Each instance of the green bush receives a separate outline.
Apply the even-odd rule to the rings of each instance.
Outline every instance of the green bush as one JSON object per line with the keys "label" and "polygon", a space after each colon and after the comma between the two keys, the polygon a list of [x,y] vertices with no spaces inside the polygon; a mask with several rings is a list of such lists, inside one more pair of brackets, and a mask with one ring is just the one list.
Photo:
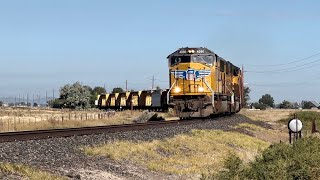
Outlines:
{"label": "green bush", "polygon": [[216,175],[208,176],[201,179],[318,179],[320,176],[320,138],[307,137],[297,141],[294,145],[286,144],[282,143],[273,145],[263,151],[261,155],[252,162],[246,165],[243,164],[241,160],[237,157],[233,155],[228,158],[225,162],[224,169]]}

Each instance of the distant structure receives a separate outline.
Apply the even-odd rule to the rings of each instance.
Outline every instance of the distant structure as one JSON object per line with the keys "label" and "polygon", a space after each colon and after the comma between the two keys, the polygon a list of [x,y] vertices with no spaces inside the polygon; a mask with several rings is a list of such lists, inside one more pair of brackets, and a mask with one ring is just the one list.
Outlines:
{"label": "distant structure", "polygon": [[320,108],[320,104],[316,101],[310,101],[311,104],[314,105],[314,108],[318,108],[319,109]]}

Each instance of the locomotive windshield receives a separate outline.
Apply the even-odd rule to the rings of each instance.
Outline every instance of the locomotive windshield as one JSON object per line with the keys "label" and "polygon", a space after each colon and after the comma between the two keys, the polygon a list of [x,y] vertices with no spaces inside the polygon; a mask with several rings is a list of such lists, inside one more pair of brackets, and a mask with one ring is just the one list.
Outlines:
{"label": "locomotive windshield", "polygon": [[171,57],[170,61],[170,65],[172,66],[180,63],[187,63],[191,62],[190,57],[191,56],[175,56]]}
{"label": "locomotive windshield", "polygon": [[214,61],[214,57],[210,55],[195,55],[197,56],[192,56],[192,62],[195,63],[201,63],[207,65],[212,66]]}

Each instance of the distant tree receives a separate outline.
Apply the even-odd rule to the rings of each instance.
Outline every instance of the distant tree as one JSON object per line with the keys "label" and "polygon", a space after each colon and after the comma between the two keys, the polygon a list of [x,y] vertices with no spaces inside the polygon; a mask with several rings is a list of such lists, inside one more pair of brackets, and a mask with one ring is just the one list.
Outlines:
{"label": "distant tree", "polygon": [[156,90],[158,91],[162,89],[158,86],[156,86]]}
{"label": "distant tree", "polygon": [[293,108],[296,109],[300,108],[299,104],[297,103],[299,102],[295,102],[294,104],[293,102]]}
{"label": "distant tree", "polygon": [[301,103],[302,109],[310,109],[314,107],[316,106],[312,105],[314,104],[309,101],[302,101]]}
{"label": "distant tree", "polygon": [[267,94],[263,95],[259,100],[259,103],[262,104],[266,105],[270,107],[274,107],[274,101],[273,97],[269,94]]}
{"label": "distant tree", "polygon": [[50,107],[55,108],[63,108],[66,104],[66,100],[60,99],[61,98],[57,98],[53,100],[50,100],[48,103],[48,104]]}
{"label": "distant tree", "polygon": [[34,102],[33,107],[38,107],[38,105],[39,104],[35,103]]}
{"label": "distant tree", "polygon": [[249,105],[247,104],[250,99],[250,98],[249,94],[251,90],[250,89],[249,87],[245,86],[244,89],[244,103],[243,101],[244,105],[245,106]]}
{"label": "distant tree", "polygon": [[90,103],[91,107],[95,107],[95,100],[97,100],[98,95],[105,93],[106,93],[106,89],[103,87],[97,86],[95,87],[91,90],[91,92]]}
{"label": "distant tree", "polygon": [[293,103],[292,103],[288,101],[284,100],[281,104],[280,102],[279,108],[284,109],[293,109],[294,107]]}
{"label": "distant tree", "polygon": [[91,93],[93,90],[90,86],[84,85],[84,88],[88,89]]}
{"label": "distant tree", "polygon": [[120,93],[125,91],[120,87],[115,87],[114,89],[113,87],[112,93]]}
{"label": "distant tree", "polygon": [[256,103],[258,102],[252,104],[252,106],[256,109],[265,110],[267,107],[267,105],[260,103]]}
{"label": "distant tree", "polygon": [[84,109],[90,107],[90,103],[91,93],[89,88],[87,87],[89,86],[83,86],[80,82],[76,82],[72,85],[68,84],[60,88],[60,99],[65,100],[65,106],[66,108],[79,109]]}
{"label": "distant tree", "polygon": [[98,94],[96,95],[106,93],[106,89],[103,87],[95,86],[97,87],[94,87],[92,91],[91,90],[92,94]]}
{"label": "distant tree", "polygon": [[3,102],[1,100],[0,102],[0,107],[4,106],[3,105]]}
{"label": "distant tree", "polygon": [[133,89],[131,89],[130,92],[135,92],[135,90]]}

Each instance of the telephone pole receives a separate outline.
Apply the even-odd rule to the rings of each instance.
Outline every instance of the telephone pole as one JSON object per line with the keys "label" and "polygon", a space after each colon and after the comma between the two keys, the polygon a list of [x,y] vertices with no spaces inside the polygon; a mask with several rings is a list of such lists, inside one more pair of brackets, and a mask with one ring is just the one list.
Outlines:
{"label": "telephone pole", "polygon": [[48,101],[47,94],[47,90],[46,92],[46,106]]}
{"label": "telephone pole", "polygon": [[126,79],[126,93],[128,90],[128,86],[127,88],[128,81]]}
{"label": "telephone pole", "polygon": [[154,83],[155,79],[154,78],[154,74],[152,77],[152,91],[154,88]]}

